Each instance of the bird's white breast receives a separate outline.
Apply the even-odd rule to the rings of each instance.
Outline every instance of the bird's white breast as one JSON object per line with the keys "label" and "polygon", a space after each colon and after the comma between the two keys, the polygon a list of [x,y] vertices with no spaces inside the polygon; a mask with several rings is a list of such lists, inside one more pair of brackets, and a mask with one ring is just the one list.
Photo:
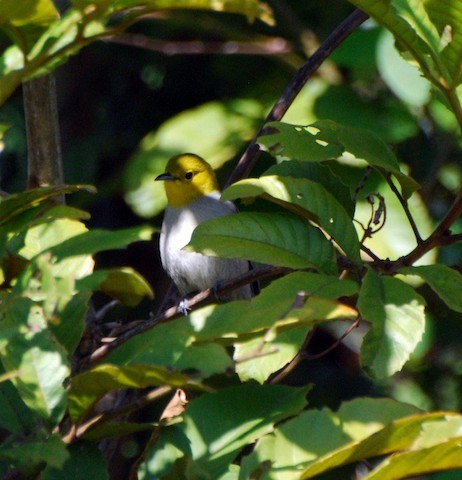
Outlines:
{"label": "bird's white breast", "polygon": [[199,198],[185,207],[179,208],[167,206],[165,213],[160,240],[160,250],[163,267],[176,284],[182,295],[198,290],[203,290],[211,287],[218,281],[232,278],[248,270],[248,261],[233,259],[224,259],[207,256],[198,253],[182,251],[182,248],[189,243],[194,229],[200,223],[207,220],[235,213],[236,209],[231,202],[219,202],[219,193],[215,192],[209,195]]}

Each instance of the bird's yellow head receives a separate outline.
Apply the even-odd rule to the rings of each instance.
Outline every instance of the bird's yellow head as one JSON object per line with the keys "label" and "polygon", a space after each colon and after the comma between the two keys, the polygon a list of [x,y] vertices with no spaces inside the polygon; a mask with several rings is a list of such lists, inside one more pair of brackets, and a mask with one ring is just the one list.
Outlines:
{"label": "bird's yellow head", "polygon": [[182,207],[190,203],[198,198],[219,190],[218,183],[214,172],[212,168],[207,162],[197,155],[189,153],[185,153],[173,157],[167,162],[166,172],[158,176],[155,180],[165,181],[165,189],[169,205],[175,207]]}

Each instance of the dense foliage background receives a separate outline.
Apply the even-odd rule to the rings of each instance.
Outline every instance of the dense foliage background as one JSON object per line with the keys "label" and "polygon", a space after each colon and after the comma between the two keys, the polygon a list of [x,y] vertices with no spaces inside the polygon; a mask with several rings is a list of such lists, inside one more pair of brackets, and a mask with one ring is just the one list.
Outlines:
{"label": "dense foliage background", "polygon": [[[434,245],[416,264],[451,266],[438,272],[388,271],[384,262],[365,273],[354,264],[360,248],[323,223],[321,206],[315,213],[317,224],[330,233],[353,266],[346,282],[333,281],[329,291],[323,292],[319,277],[302,280],[320,295],[293,331],[287,318],[277,327],[261,323],[266,335],[239,330],[234,342],[221,329],[191,334],[188,318],[169,323],[118,348],[92,377],[82,374],[60,398],[38,400],[35,388],[20,383],[25,361],[56,370],[55,380],[38,380],[58,390],[70,373],[54,358],[37,356],[29,349],[36,341],[40,351],[58,352],[50,346],[60,342],[59,352],[80,372],[88,350],[76,359],[89,297],[98,311],[114,297],[121,302],[98,321],[97,342],[88,329],[90,350],[118,324],[145,319],[158,310],[170,285],[159,263],[156,229],[160,227],[165,200],[161,187],[152,181],[171,155],[190,150],[212,162],[223,185],[270,110],[304,62],[357,5],[377,18],[364,23],[332,53],[298,94],[282,121],[305,126],[324,119],[336,122],[318,124],[330,148],[345,147],[318,162],[352,154],[362,138],[373,159],[371,170],[347,156],[328,171],[294,167],[294,178],[312,178],[335,195],[349,213],[353,210],[352,198],[357,201],[355,219],[366,225],[375,212],[378,220],[364,245],[381,260],[395,260],[412,252],[418,242],[405,212],[410,212],[422,239],[428,238],[459,197],[462,177],[460,113],[429,80],[437,65],[460,71],[462,12],[456,1],[444,0],[444,16],[433,1],[291,1],[257,2],[230,2],[235,13],[213,11],[213,2],[205,2],[205,10],[169,8],[176,2],[153,2],[148,16],[138,14],[135,1],[95,2],[102,10],[86,22],[89,33],[80,37],[68,26],[59,27],[52,38],[72,40],[72,49],[46,63],[31,66],[31,74],[55,71],[65,184],[96,186],[96,194],[79,187],[30,191],[31,197],[4,197],[0,218],[2,249],[0,352],[5,376],[0,384],[0,472],[8,478],[71,478],[75,468],[87,468],[84,478],[128,478],[129,469],[144,478],[306,478],[334,467],[333,478],[356,474],[377,464],[375,457],[402,450],[411,456],[391,474],[368,478],[398,478],[441,469],[430,478],[458,479],[462,420],[456,413],[462,406],[461,272],[460,211],[449,227],[459,240]],[[22,89],[14,67],[15,56],[7,49],[24,41],[26,51],[48,52],[36,39],[54,22],[51,2],[30,0],[40,19],[5,0],[0,3],[0,45],[2,50],[0,188],[11,195],[27,190],[28,153]],[[358,309],[365,318],[379,304],[374,291],[398,305],[400,287],[410,309],[398,311],[392,328],[408,330],[389,337],[407,345],[388,364],[371,352],[384,348],[378,339],[359,354],[362,335],[355,331],[329,352],[344,328],[336,319],[355,320]],[[266,147],[249,175],[256,178],[283,158],[309,160],[315,147],[300,143],[296,133],[277,126],[260,143]],[[420,39],[409,41],[429,68],[418,71],[408,49],[400,56],[385,16],[374,3],[399,10],[418,39],[427,38],[430,23],[440,37],[440,63]],[[92,430],[91,423],[107,407],[94,405],[105,393],[129,387],[141,390],[143,414],[123,427],[108,415]],[[241,305],[219,310],[217,323],[240,317],[259,319],[260,308],[283,292],[292,295],[291,308],[302,279],[293,277],[280,287],[263,278],[262,287],[273,286],[252,311]],[[245,362],[233,364],[224,346],[252,356],[263,338],[271,347],[274,335],[282,356],[279,364],[247,367]],[[385,144],[421,188],[409,200],[392,192],[386,175],[395,174],[403,191],[414,187],[398,176],[392,160],[385,165]],[[160,418],[174,386],[186,390],[191,399],[183,423]],[[233,200],[274,194],[274,184],[260,184],[227,191]],[[271,203],[259,199],[254,206],[241,200],[240,210],[277,213],[285,199]],[[165,350],[191,348],[192,361],[167,359],[156,342],[165,342]],[[303,346],[304,356],[279,382],[268,382]],[[59,6],[62,12],[91,12],[92,2],[78,1]],[[434,446],[444,459],[412,471]],[[339,273],[309,257],[308,262],[329,279]],[[28,324],[19,356],[11,353],[21,327]],[[33,310],[38,304],[45,313],[34,329]],[[64,191],[68,208],[54,205],[53,198]],[[441,443],[427,443],[439,421]],[[42,319],[48,326],[43,339],[34,336]],[[185,439],[195,445],[207,445],[207,454],[184,445]],[[214,321],[213,310],[191,319]],[[58,258],[64,275],[57,273],[54,261],[43,252]],[[180,348],[172,339],[196,338]],[[302,471],[331,451],[329,460]],[[416,321],[425,304],[425,327]],[[47,239],[48,221],[59,224]],[[119,400],[106,396],[109,412]],[[138,20],[125,28],[124,19],[132,15]],[[66,244],[88,228],[90,235]],[[450,55],[441,52],[452,42],[456,47]],[[342,447],[354,464],[340,459]],[[329,328],[312,327],[323,318]],[[311,455],[297,457],[297,447]],[[115,420],[127,412],[116,408]],[[373,461],[356,465],[356,461],[373,457]],[[114,35],[98,39],[105,29]],[[302,269],[297,262],[281,266]],[[260,439],[257,450],[246,447]],[[153,397],[143,389],[155,386]],[[300,423],[286,420],[299,414]],[[273,425],[283,425],[272,437]],[[151,341],[153,351],[141,350]],[[348,425],[332,434],[337,424]],[[354,129],[339,131],[336,124]],[[274,171],[284,179],[288,172]],[[456,84],[461,74],[452,72]]]}

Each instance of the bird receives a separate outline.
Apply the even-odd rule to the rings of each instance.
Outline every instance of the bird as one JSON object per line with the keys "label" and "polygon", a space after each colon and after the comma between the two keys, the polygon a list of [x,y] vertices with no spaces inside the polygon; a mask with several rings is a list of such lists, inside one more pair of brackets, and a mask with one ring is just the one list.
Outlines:
{"label": "bird", "polygon": [[[198,155],[191,153],[184,153],[172,157],[167,164],[165,172],[157,176],[155,180],[164,182],[167,204],[162,225],[159,244],[162,266],[177,287],[183,299],[193,292],[216,287],[219,283],[233,278],[248,271],[251,267],[248,261],[241,259],[228,259],[182,250],[189,242],[196,226],[208,220],[236,213],[237,209],[232,202],[221,202],[218,182],[212,166]],[[234,291],[222,300],[250,299],[252,295],[252,287],[248,285]],[[185,314],[187,309],[187,303],[184,299],[180,306]]]}

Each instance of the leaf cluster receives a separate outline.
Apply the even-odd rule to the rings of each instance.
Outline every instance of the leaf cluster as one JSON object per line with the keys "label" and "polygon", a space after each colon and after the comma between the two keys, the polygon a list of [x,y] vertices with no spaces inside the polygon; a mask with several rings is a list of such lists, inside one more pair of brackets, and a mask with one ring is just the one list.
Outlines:
{"label": "leaf cluster", "polygon": [[[83,477],[109,478],[99,446],[115,437],[143,432],[149,437],[131,465],[131,478],[295,479],[316,478],[327,472],[337,474],[367,459],[375,464],[363,478],[395,479],[462,467],[461,434],[462,417],[456,412],[428,412],[389,398],[362,398],[343,403],[337,410],[308,408],[312,385],[290,386],[290,374],[305,361],[312,359],[311,342],[319,328],[331,331],[335,347],[354,336],[357,341],[356,351],[363,372],[382,383],[402,370],[414,355],[426,332],[426,301],[419,288],[423,283],[449,310],[462,313],[462,275],[458,269],[435,261],[434,251],[462,241],[461,235],[452,231],[462,212],[461,192],[438,225],[425,233],[413,204],[420,186],[404,169],[385,141],[372,131],[327,120],[302,125],[286,123],[272,114],[242,158],[254,160],[263,149],[274,163],[257,177],[240,179],[224,190],[222,200],[240,201],[243,212],[204,223],[195,230],[187,249],[211,256],[248,259],[256,264],[255,270],[218,288],[223,293],[264,277],[260,294],[248,302],[216,303],[210,290],[188,299],[192,310],[186,317],[176,307],[128,325],[110,325],[90,306],[93,292],[103,292],[129,308],[154,295],[146,280],[130,268],[95,270],[93,254],[150,239],[154,229],[145,226],[116,231],[87,229],[87,212],[54,202],[58,196],[90,188],[81,186],[43,187],[0,199],[0,427],[0,472],[30,478],[68,478],[77,470]],[[141,16],[168,8],[204,8],[242,13],[251,18],[268,19],[269,12],[261,2],[76,1],[61,18],[50,0],[13,7],[8,1],[0,6],[0,22],[13,41],[0,61],[0,103],[23,81],[50,71],[85,45],[125,29]],[[404,57],[414,62],[461,126],[462,118],[460,104],[462,15],[455,1],[351,1],[390,31]],[[388,227],[391,198],[397,203],[408,223],[413,246],[392,258],[383,255],[373,240]],[[254,127],[255,103],[213,105],[213,114],[238,136],[243,129]],[[167,128],[146,139],[145,153],[168,143]],[[127,416],[149,405],[159,410],[145,421]],[[160,210],[163,201],[156,198],[147,209]],[[123,399],[128,388],[137,392],[136,399]],[[224,162],[223,152],[215,152],[217,163]],[[428,255],[434,260],[424,265],[417,264]]]}

